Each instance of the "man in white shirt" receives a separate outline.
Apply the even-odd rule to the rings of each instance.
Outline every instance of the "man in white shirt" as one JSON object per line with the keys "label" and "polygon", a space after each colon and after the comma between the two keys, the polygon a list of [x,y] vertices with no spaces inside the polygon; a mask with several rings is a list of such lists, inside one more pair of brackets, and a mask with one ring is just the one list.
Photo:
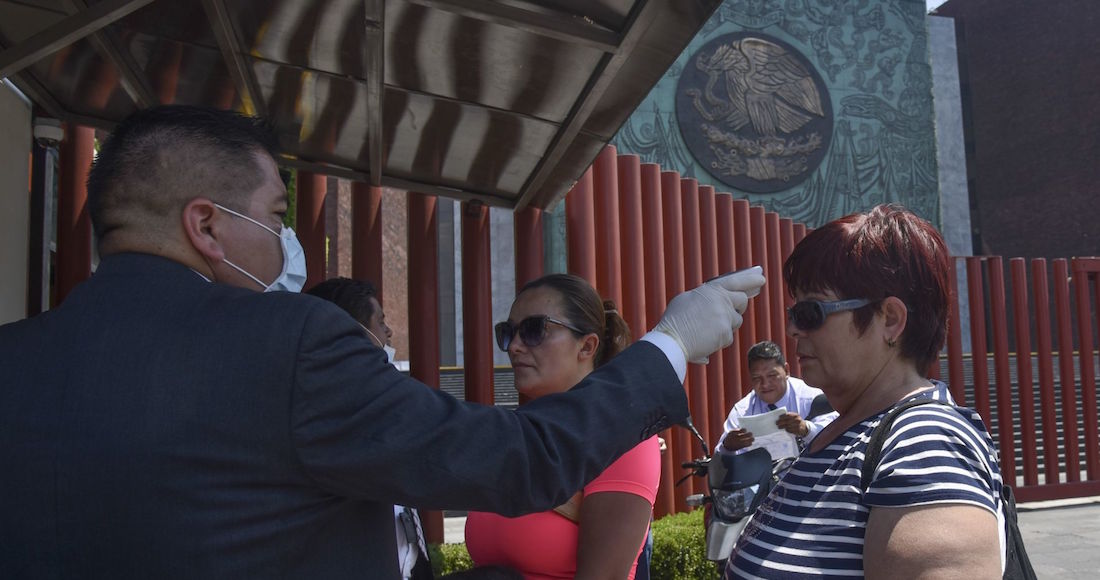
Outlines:
{"label": "man in white shirt", "polygon": [[752,392],[735,404],[724,424],[724,432],[716,447],[716,452],[737,452],[745,450],[753,444],[755,438],[751,432],[740,427],[740,418],[748,416],[762,414],[781,407],[788,410],[776,420],[776,426],[796,436],[801,447],[809,443],[821,430],[839,415],[834,411],[806,420],[815,397],[824,394],[821,390],[808,385],[803,381],[789,375],[789,367],[778,345],[770,341],[763,341],[752,346],[747,353]]}

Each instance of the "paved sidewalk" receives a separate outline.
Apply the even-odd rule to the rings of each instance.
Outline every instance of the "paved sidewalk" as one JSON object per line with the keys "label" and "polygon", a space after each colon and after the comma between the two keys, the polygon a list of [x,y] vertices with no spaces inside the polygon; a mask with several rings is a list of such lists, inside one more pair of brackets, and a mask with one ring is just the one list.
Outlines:
{"label": "paved sidewalk", "polygon": [[1100,496],[1070,500],[1018,504],[1019,525],[1030,557],[1038,578],[1045,580],[1061,580],[1091,578],[1100,578]]}

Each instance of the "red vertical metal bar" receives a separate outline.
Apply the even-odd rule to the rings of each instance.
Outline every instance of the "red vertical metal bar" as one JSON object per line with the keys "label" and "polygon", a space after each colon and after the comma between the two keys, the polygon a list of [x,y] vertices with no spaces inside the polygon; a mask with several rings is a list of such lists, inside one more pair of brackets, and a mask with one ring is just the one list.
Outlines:
{"label": "red vertical metal bar", "polygon": [[1013,423],[1013,409],[1014,401],[1010,371],[1004,271],[1003,259],[998,255],[988,258],[991,329],[994,343],[994,364],[997,399],[998,435],[1000,462],[1002,473],[1008,484],[1014,484],[1016,475],[1014,443],[1016,430]]}
{"label": "red vertical metal bar", "polygon": [[[408,257],[407,262],[416,266],[408,269],[407,291],[408,303],[408,327],[410,376],[431,387],[438,389],[440,384],[440,357],[438,275],[438,229],[436,197],[413,192],[407,194]],[[442,511],[421,512],[427,542],[441,543],[444,537]]]}
{"label": "red vertical metal bar", "polygon": [[767,257],[769,277],[774,283],[765,285],[764,291],[768,293],[769,299],[769,330],[771,339],[782,348],[786,348],[785,340],[783,287],[781,271],[783,258],[782,253],[778,213],[768,211],[765,215],[765,230],[767,237]]}
{"label": "red vertical metal bar", "polygon": [[1053,356],[1050,307],[1046,261],[1040,258],[1031,261],[1032,286],[1034,293],[1034,307],[1037,342],[1037,358],[1039,370],[1039,380],[1040,402],[1043,431],[1043,448],[1044,482],[1048,484],[1059,484],[1059,451],[1057,443],[1057,422],[1053,370]]}
{"label": "red vertical metal bar", "polygon": [[615,147],[609,145],[603,149],[593,164],[594,201],[596,232],[596,288],[602,297],[612,300],[618,305],[622,303],[622,283],[618,189],[618,170]]}
{"label": "red vertical metal bar", "polygon": [[324,210],[324,203],[327,191],[327,178],[323,175],[305,171],[297,171],[297,197],[296,232],[304,250],[307,264],[307,277],[305,285],[307,289],[325,280],[326,264],[326,244]]}
{"label": "red vertical metal bar", "polygon": [[1017,360],[1018,402],[1020,406],[1020,426],[1024,474],[1024,485],[1030,486],[1038,485],[1038,468],[1036,450],[1034,400],[1031,358],[1031,350],[1026,263],[1023,258],[1013,258],[1009,260],[1012,288]]}
{"label": "red vertical metal bar", "polygon": [[951,260],[951,267],[949,272],[950,284],[950,304],[947,334],[949,385],[953,398],[961,405],[968,405],[965,394],[964,359],[962,348],[962,337],[959,298],[958,268],[963,261],[956,258]]}
{"label": "red vertical metal bar", "polygon": [[94,129],[72,124],[66,126],[65,135],[60,146],[57,214],[56,289],[56,301],[60,304],[72,289],[91,275],[92,241],[92,230],[87,201],[86,182],[88,172],[94,157]]}
{"label": "red vertical metal bar", "polygon": [[[735,233],[733,211],[733,200],[731,194],[719,193],[715,199],[719,269],[720,273],[737,270]],[[741,398],[741,354],[745,348],[741,341],[741,332],[735,334],[733,343],[722,351],[724,382],[724,410],[726,411]],[[724,425],[724,417],[718,425]]]}
{"label": "red vertical metal bar", "polygon": [[780,257],[777,277],[781,287],[780,292],[781,307],[779,312],[780,332],[776,337],[783,337],[785,342],[785,350],[791,374],[795,376],[801,375],[798,357],[794,356],[797,348],[795,339],[786,335],[786,309],[793,305],[793,299],[787,289],[785,282],[782,282],[782,266],[793,251],[794,245],[794,230],[793,221],[788,218],[781,218],[779,222],[780,246]]}
{"label": "red vertical metal bar", "polygon": [[[935,380],[941,380],[941,362],[943,355],[942,348],[941,352],[937,354],[936,358],[930,363],[929,368],[925,370],[927,378]],[[949,294],[949,304],[955,301],[954,294]],[[954,261],[949,257],[949,262],[952,268],[954,267]],[[948,332],[951,330],[948,327]],[[949,312],[951,307],[949,306]],[[950,326],[950,320],[948,322]],[[948,315],[950,318],[950,313]]]}
{"label": "red vertical metal bar", "polygon": [[942,358],[942,353],[931,362],[926,370],[926,374],[927,378],[935,380],[942,380],[940,367]]}
{"label": "red vertical metal bar", "polygon": [[[660,176],[663,202],[661,207],[664,230],[664,259],[666,290],[666,296],[669,300],[685,290],[684,273],[684,246],[681,180],[678,172],[662,172]],[[670,430],[672,435],[673,465],[678,466],[691,459],[694,453],[693,443],[690,435],[684,429]],[[687,511],[686,497],[694,492],[695,482],[690,478],[684,484],[675,488],[675,507],[677,512]]]}
{"label": "red vertical metal bar", "polygon": [[646,310],[646,318],[645,329],[653,328],[662,316],[669,297],[667,292],[666,249],[664,241],[666,230],[664,215],[665,200],[662,185],[662,176],[659,165],[647,163],[641,165],[641,187],[643,210],[643,231]]}
{"label": "red vertical metal bar", "polygon": [[594,210],[592,169],[590,167],[573,187],[565,199],[566,209],[566,224],[567,260],[569,272],[581,277],[596,287],[596,239]]}
{"label": "red vertical metal bar", "polygon": [[619,179],[619,201],[621,244],[619,261],[622,266],[621,283],[621,301],[617,303],[624,319],[630,327],[633,340],[639,340],[646,330],[646,313],[645,309],[646,295],[643,244],[642,201],[640,158],[635,155],[621,155],[617,160]]}
{"label": "red vertical metal bar", "polygon": [[767,238],[765,212],[763,207],[753,206],[749,210],[752,245],[752,264],[761,266],[765,277],[768,282],[760,294],[752,300],[755,319],[755,333],[757,341],[772,340],[770,318],[771,313],[770,300],[770,287],[774,285],[775,275],[771,270],[768,255],[771,250]]}
{"label": "red vertical metal bar", "polygon": [[494,403],[493,390],[493,362],[491,268],[489,207],[475,200],[461,203],[463,334],[465,391],[467,400],[490,405]]}
{"label": "red vertical metal bar", "polygon": [[[686,288],[690,289],[700,285],[703,281],[701,244],[698,181],[690,178],[681,178],[681,204],[682,208],[684,283]],[[702,365],[689,364],[687,383],[689,397],[689,407],[695,426],[704,437],[709,437],[710,432],[707,381],[706,369]],[[701,485],[696,485],[696,492],[700,491]]]}
{"label": "red vertical metal bar", "polygon": [[544,271],[543,231],[542,211],[536,207],[530,206],[514,213],[514,228],[515,268],[516,288],[517,292],[526,284],[542,276]]}
{"label": "red vertical metal bar", "polygon": [[1089,273],[1085,268],[1085,260],[1074,259],[1072,263],[1074,275],[1073,280],[1076,296],[1079,362],[1080,367],[1082,402],[1084,418],[1087,475],[1089,480],[1100,480],[1100,435],[1098,427],[1095,374],[1092,357],[1093,350],[1092,319],[1090,315],[1089,284]]}
{"label": "red vertical metal bar", "polygon": [[970,309],[971,331],[971,348],[974,380],[975,408],[987,422],[990,418],[990,403],[988,379],[988,355],[986,337],[985,304],[984,287],[982,279],[982,257],[977,257],[966,257]]}
{"label": "red vertical metal bar", "polygon": [[[754,265],[753,256],[753,241],[750,220],[750,207],[747,200],[733,200],[736,268],[740,270]],[[738,331],[738,335],[742,350],[737,353],[739,360],[743,360],[749,348],[757,342],[756,327],[756,310],[754,304],[750,305],[743,314],[743,323]],[[747,393],[751,383],[747,364],[741,364],[740,389],[743,393]],[[749,302],[754,302],[759,298],[754,298]]]}
{"label": "red vertical metal bar", "polygon": [[352,277],[359,280],[367,280],[373,283],[377,291],[379,303],[384,304],[382,228],[382,188],[373,186],[363,182],[352,182],[351,187],[352,197],[351,201],[352,221]]}
{"label": "red vertical metal bar", "polygon": [[1077,434],[1077,407],[1075,377],[1073,358],[1072,321],[1070,313],[1069,274],[1067,260],[1056,258],[1053,262],[1054,298],[1058,332],[1059,362],[1061,388],[1063,449],[1065,454],[1066,476],[1067,482],[1075,482],[1080,480],[1079,450]]}
{"label": "red vertical metal bar", "polygon": [[[642,329],[652,329],[660,319],[667,303],[665,272],[664,224],[662,212],[662,196],[660,166],[655,164],[642,164],[640,168],[641,200],[642,204],[644,258],[645,311],[646,319]],[[662,473],[654,510],[657,518],[676,512],[675,493],[672,485],[678,477],[678,464],[673,461],[674,440],[671,430],[665,430],[662,435],[666,442],[668,450],[662,454]]]}
{"label": "red vertical metal bar", "polygon": [[[703,185],[698,187],[699,197],[699,233],[701,256],[702,280],[713,278],[719,274],[718,259],[717,221],[715,192],[713,186]],[[723,432],[722,428],[728,409],[735,401],[725,401],[725,393],[724,352],[719,352],[712,355],[705,369],[707,390],[709,435],[708,442],[716,442]]]}
{"label": "red vertical metal bar", "polygon": [[807,234],[807,226],[803,223],[793,223],[794,244],[797,245]]}

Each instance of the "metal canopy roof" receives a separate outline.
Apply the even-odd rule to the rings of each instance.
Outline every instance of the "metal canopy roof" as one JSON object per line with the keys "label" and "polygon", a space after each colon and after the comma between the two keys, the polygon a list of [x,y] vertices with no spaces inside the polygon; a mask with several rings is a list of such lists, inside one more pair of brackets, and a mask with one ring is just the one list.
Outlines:
{"label": "metal canopy roof", "polygon": [[550,206],[564,195],[679,54],[722,0],[185,0],[0,0],[0,78],[8,78],[47,114],[68,121],[108,129],[134,110],[160,103],[196,104],[236,109],[272,118],[286,152],[285,165],[371,183],[516,208]]}

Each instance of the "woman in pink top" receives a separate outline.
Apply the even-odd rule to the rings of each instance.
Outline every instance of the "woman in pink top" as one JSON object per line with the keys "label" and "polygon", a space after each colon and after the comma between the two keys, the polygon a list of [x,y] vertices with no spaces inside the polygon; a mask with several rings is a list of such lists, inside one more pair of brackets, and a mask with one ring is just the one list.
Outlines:
{"label": "woman in pink top", "polygon": [[[648,526],[660,478],[660,454],[656,436],[627,452],[563,506],[550,511],[513,518],[471,511],[466,524],[466,545],[473,560],[478,566],[503,565],[521,572],[527,580],[567,578],[632,579]],[[497,346],[508,353],[515,373],[515,388],[529,399],[567,390],[627,346],[631,340],[629,329],[610,301],[604,302],[588,282],[572,275],[554,273],[525,285],[512,305],[508,321],[496,325]]]}

